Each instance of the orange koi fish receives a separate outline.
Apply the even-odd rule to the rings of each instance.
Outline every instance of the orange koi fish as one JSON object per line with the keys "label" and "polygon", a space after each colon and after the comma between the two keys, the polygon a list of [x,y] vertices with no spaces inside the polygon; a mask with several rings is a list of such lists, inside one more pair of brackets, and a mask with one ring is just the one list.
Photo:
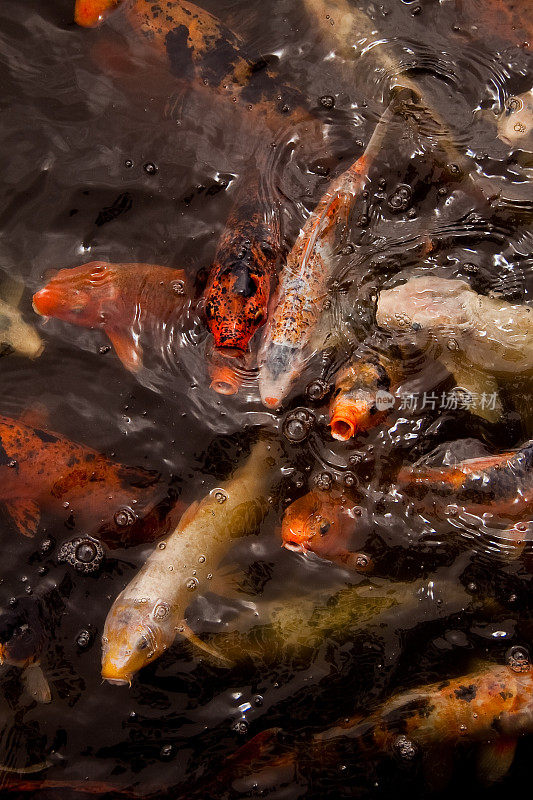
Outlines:
{"label": "orange koi fish", "polygon": [[281,237],[277,205],[265,204],[261,211],[255,202],[250,200],[250,186],[247,184],[247,197],[237,203],[227,223],[225,232],[219,244],[204,294],[205,310],[208,326],[213,336],[215,348],[229,356],[243,354],[247,351],[251,339],[257,330],[266,320],[271,291],[276,275],[276,269],[280,259]]}
{"label": "orange koi fish", "polygon": [[91,448],[72,442],[60,434],[33,427],[4,416],[0,416],[0,503],[19,531],[28,537],[34,535],[38,528],[42,510],[51,513],[76,531],[93,534],[111,546],[135,543],[155,538],[162,533],[165,493],[161,489],[159,473],[140,468],[129,467],[110,460]]}
{"label": "orange koi fish", "polygon": [[326,758],[333,745],[343,738],[356,739],[362,748],[396,751],[406,753],[412,759],[418,747],[422,748],[466,741],[481,741],[484,750],[481,763],[484,768],[483,778],[493,780],[503,777],[512,764],[518,736],[533,732],[533,672],[529,663],[525,661],[513,661],[512,666],[493,665],[456,679],[442,681],[401,693],[387,701],[370,717],[362,721],[360,717],[346,721],[315,738],[316,755],[320,759],[320,750]]}
{"label": "orange koi fish", "polygon": [[260,393],[263,403],[272,408],[278,408],[295,380],[301,373],[310,355],[306,352],[314,330],[321,315],[321,311],[335,263],[335,247],[338,232],[346,227],[350,208],[363,186],[370,166],[379,151],[389,122],[394,112],[390,105],[376,127],[364,154],[334,181],[306,222],[289,255],[281,276],[279,286],[272,302],[270,315],[263,332],[258,356]]}
{"label": "orange koi fish", "polygon": [[138,371],[142,365],[141,334],[151,326],[160,326],[175,320],[182,310],[188,295],[186,275],[183,271],[149,264],[114,264],[103,262],[91,262],[77,267],[60,270],[47,285],[33,296],[33,305],[36,312],[44,316],[57,318],[84,327],[103,329],[124,366],[132,372]]}
{"label": "orange koi fish", "polygon": [[497,455],[465,460],[453,466],[432,467],[418,466],[403,468],[398,475],[398,482],[408,488],[424,494],[431,492],[445,502],[460,506],[472,513],[483,513],[488,512],[513,519],[522,516],[533,509],[533,439],[518,450]]}
{"label": "orange koi fish", "polygon": [[345,442],[359,432],[367,430],[381,423],[395,402],[391,393],[398,386],[401,379],[401,363],[386,356],[382,353],[358,350],[346,366],[337,374],[335,393],[330,405],[330,424],[332,437]]}
{"label": "orange koi fish", "polygon": [[186,0],[166,0],[161,5],[147,0],[76,0],[75,16],[79,25],[91,26],[99,23],[120,4],[130,26],[148,46],[167,62],[172,76],[189,85],[193,82],[200,88],[210,88],[233,100],[238,99],[248,107],[261,112],[268,125],[272,121],[273,127],[310,119],[310,113],[296,106],[300,103],[299,91],[281,85],[269,69],[265,60],[250,57],[241,38],[208,11]]}
{"label": "orange koi fish", "polygon": [[356,526],[353,504],[343,495],[337,496],[330,492],[318,490],[314,490],[294,502],[286,509],[283,519],[281,533],[283,545],[286,549],[305,554],[310,550],[320,557],[361,572],[369,571],[373,565],[367,554],[354,552],[348,549],[351,536]]}

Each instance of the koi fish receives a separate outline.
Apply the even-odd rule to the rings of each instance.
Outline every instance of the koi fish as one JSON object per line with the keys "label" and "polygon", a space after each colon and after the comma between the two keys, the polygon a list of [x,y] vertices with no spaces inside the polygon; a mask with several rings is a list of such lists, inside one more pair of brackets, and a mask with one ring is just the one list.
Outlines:
{"label": "koi fish", "polygon": [[273,298],[269,317],[264,329],[258,354],[259,376],[259,389],[263,403],[270,408],[278,408],[309,359],[307,349],[320,318],[322,308],[335,263],[337,232],[346,228],[350,208],[363,186],[370,166],[379,151],[389,122],[394,112],[391,104],[378,123],[364,154],[333,182],[308,219],[289,255],[281,276],[277,291]]}
{"label": "koi fish", "polygon": [[23,294],[24,286],[22,282],[3,272],[0,276],[0,355],[7,355],[12,353],[32,359],[39,357],[43,351],[44,345],[37,331],[25,321],[18,307]]}
{"label": "koi fish", "polygon": [[475,413],[495,422],[503,411],[497,393],[498,381],[513,380],[519,375],[533,375],[533,308],[523,305],[512,305],[502,300],[486,297],[475,293],[465,281],[426,276],[411,279],[403,284],[381,292],[377,304],[376,319],[379,326],[395,334],[398,340],[408,340],[422,348],[432,347],[436,358],[453,374],[458,385],[474,396],[495,394],[497,402],[492,410],[489,404],[473,406]]}
{"label": "koi fish", "polygon": [[181,82],[188,85],[195,81],[197,88],[211,90],[233,100],[238,99],[254,116],[259,112],[264,123],[275,129],[311,119],[310,113],[301,106],[301,92],[286,86],[282,86],[269,69],[266,60],[249,55],[241,38],[208,11],[186,0],[166,0],[163,7],[145,0],[77,0],[75,15],[79,24],[90,25],[98,24],[119,4],[130,26],[149,47],[166,61],[172,75]]}
{"label": "koi fish", "polygon": [[6,663],[21,669],[22,673],[22,682],[31,697],[41,703],[47,703],[51,701],[51,695],[50,688],[39,663],[46,640],[46,627],[40,600],[34,596],[16,597],[15,602],[0,611],[0,664]]}
{"label": "koi fish", "polygon": [[367,430],[379,424],[385,417],[394,404],[394,398],[391,394],[400,383],[403,371],[401,362],[376,351],[371,351],[366,348],[359,348],[349,363],[337,373],[334,397],[330,404],[330,425],[333,438],[342,441],[347,441],[357,433]]}
{"label": "koi fish", "polygon": [[488,512],[513,519],[522,516],[533,509],[533,439],[518,450],[493,456],[485,456],[461,461],[452,466],[433,467],[422,465],[400,469],[397,480],[402,485],[418,493],[431,492],[445,501],[463,507],[471,513],[483,513]]}
{"label": "koi fish", "polygon": [[76,0],[74,15],[75,22],[82,27],[93,27],[101,24],[104,20],[123,0]]}
{"label": "koi fish", "polygon": [[467,31],[470,35],[473,29],[476,36],[482,36],[484,42],[488,38],[503,39],[527,50],[531,48],[533,33],[533,12],[529,0],[512,0],[512,2],[502,2],[502,0],[487,0],[481,5],[473,0],[455,0],[455,7],[468,24]]}
{"label": "koi fish", "polygon": [[277,445],[261,439],[253,448],[248,460],[222,488],[214,490],[200,502],[193,503],[184,514],[174,532],[155,549],[139,572],[115,600],[106,620],[103,634],[102,677],[113,683],[130,685],[134,674],[160,656],[173,643],[178,631],[201,649],[220,659],[219,654],[193,634],[185,620],[186,612],[193,591],[208,588],[210,575],[229,548],[233,539],[253,530],[269,511],[268,493],[279,474]]}
{"label": "koi fish", "polygon": [[247,184],[247,198],[238,201],[228,221],[224,235],[219,243],[204,295],[204,307],[208,326],[213,336],[215,348],[231,356],[245,353],[254,334],[266,320],[271,291],[274,282],[281,249],[281,237],[277,204],[265,204],[262,212],[250,198],[251,187]]}
{"label": "koi fish", "polygon": [[364,749],[405,752],[407,746],[411,758],[417,748],[438,747],[463,741],[481,742],[484,750],[482,761],[485,779],[496,780],[504,776],[513,762],[518,736],[533,732],[532,700],[533,696],[533,673],[528,662],[512,666],[492,665],[456,679],[442,681],[401,693],[388,700],[371,717],[350,719],[314,738],[315,757],[326,757],[343,738],[354,739]]}
{"label": "koi fish", "polygon": [[60,434],[34,427],[4,416],[0,416],[0,502],[17,529],[26,536],[34,535],[38,527],[42,510],[53,514],[71,528],[93,534],[111,546],[121,543],[133,543],[158,536],[163,520],[159,518],[164,509],[159,473],[140,468],[129,467],[110,460],[93,449],[71,441]]}
{"label": "koi fish", "polygon": [[356,525],[353,505],[344,494],[336,495],[328,491],[314,490],[294,502],[286,509],[282,522],[281,533],[283,545],[286,549],[305,554],[310,551],[320,557],[361,572],[366,572],[372,569],[372,560],[365,554],[351,551],[348,546]]}
{"label": "koi fish", "polygon": [[[416,619],[435,613],[442,619],[454,614],[475,602],[457,581],[432,581],[429,586],[422,581],[394,582],[377,578],[372,578],[360,584],[347,586],[333,594],[325,590],[267,600],[263,597],[260,604],[249,603],[250,624],[246,628],[246,619],[237,620],[237,630],[208,634],[205,641],[223,657],[235,664],[271,664],[303,662],[330,637],[336,640],[353,638],[354,632],[365,632],[368,636],[370,629],[380,630],[392,620],[395,628],[402,628],[404,618],[409,628]],[[490,607],[490,613],[494,614],[494,608]]]}
{"label": "koi fish", "polygon": [[114,264],[98,261],[72,268],[60,270],[47,285],[33,296],[33,305],[36,312],[47,317],[54,317],[83,327],[101,328],[109,339],[117,355],[127,369],[135,373],[141,368],[143,351],[140,342],[141,334],[152,327],[161,326],[175,322],[186,302],[188,294],[187,281],[184,271],[148,264]]}

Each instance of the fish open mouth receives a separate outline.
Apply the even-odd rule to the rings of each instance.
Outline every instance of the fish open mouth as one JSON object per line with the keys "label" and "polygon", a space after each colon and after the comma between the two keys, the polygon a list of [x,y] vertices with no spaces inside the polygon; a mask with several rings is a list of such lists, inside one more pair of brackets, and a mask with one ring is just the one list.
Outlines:
{"label": "fish open mouth", "polygon": [[130,687],[131,685],[131,679],[123,679],[107,677],[103,675],[104,680],[113,685],[126,686]]}
{"label": "fish open mouth", "polygon": [[306,556],[307,552],[304,543],[299,543],[292,541],[288,541],[283,544],[284,548],[290,551],[300,553]]}

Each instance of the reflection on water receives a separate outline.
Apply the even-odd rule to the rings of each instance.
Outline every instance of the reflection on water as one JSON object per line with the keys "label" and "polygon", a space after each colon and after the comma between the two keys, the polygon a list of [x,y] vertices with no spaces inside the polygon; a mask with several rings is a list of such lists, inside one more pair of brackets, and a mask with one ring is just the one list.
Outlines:
{"label": "reflection on water", "polygon": [[[93,29],[75,25],[73,0],[4,0],[0,12],[0,63],[4,114],[0,135],[3,183],[0,217],[1,414],[17,421],[19,455],[2,455],[1,693],[0,795],[64,799],[93,796],[330,798],[387,797],[399,790],[420,798],[446,792],[494,798],[524,790],[532,741],[528,708],[510,733],[526,734],[500,774],[468,736],[458,748],[448,725],[435,724],[436,736],[376,748],[330,732],[345,718],[371,719],[407,702],[409,690],[472,674],[482,687],[481,664],[526,663],[532,635],[530,606],[531,472],[532,255],[531,16],[527,2],[373,2],[348,0],[285,2],[201,1],[200,49],[189,63],[184,37],[165,50],[140,34],[133,12],[157,21],[158,9],[136,0]],[[261,403],[257,354],[279,271],[329,185],[361,156],[391,99],[396,108],[327,262],[333,274],[318,292],[306,355],[277,411]],[[133,676],[130,689],[101,679],[103,625],[114,602],[154,551],[181,574],[190,551],[160,548],[189,504],[207,498],[183,529],[193,542],[201,541],[200,513],[222,515],[216,546],[207,536],[201,558],[180,595],[181,615],[162,652]],[[266,487],[260,514],[230,478],[260,434],[272,443],[277,479]],[[98,451],[113,478],[114,506],[95,492],[62,498],[58,463],[68,471]],[[32,452],[40,482],[55,499],[18,497],[8,470],[27,469],[26,430],[45,436]],[[438,299],[424,317],[415,291],[395,287],[448,279],[463,287],[460,307]],[[207,291],[229,287],[240,298],[231,335],[218,326]],[[154,588],[147,642],[166,611],[162,579]],[[69,273],[68,303],[60,270],[89,264],[77,280]],[[293,502],[290,531],[280,529],[283,512]],[[31,297],[47,284],[64,288],[35,299]],[[475,763],[495,781],[484,787]],[[492,738],[490,723],[476,741]]]}

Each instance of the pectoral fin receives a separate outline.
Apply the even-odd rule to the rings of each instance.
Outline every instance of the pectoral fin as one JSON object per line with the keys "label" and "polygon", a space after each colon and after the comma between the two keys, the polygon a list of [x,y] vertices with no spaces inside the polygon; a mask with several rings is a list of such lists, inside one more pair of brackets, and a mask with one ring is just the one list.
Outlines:
{"label": "pectoral fin", "polygon": [[462,388],[471,395],[474,401],[468,405],[468,410],[491,423],[498,422],[501,418],[503,410],[499,394],[497,380],[491,375],[470,364],[465,363],[457,358],[443,354],[440,359],[446,367],[453,375],[457,386]]}
{"label": "pectoral fin", "polygon": [[40,519],[40,509],[37,501],[27,500],[16,500],[5,502],[5,509],[11,517],[18,530],[25,536],[34,536],[38,527]]}
{"label": "pectoral fin", "polygon": [[22,673],[22,682],[27,693],[36,701],[42,703],[47,703],[51,702],[51,694],[50,687],[39,664],[31,664],[24,669]]}
{"label": "pectoral fin", "polygon": [[123,364],[130,372],[137,372],[142,366],[142,348],[138,342],[130,331],[120,331],[106,328],[106,333],[117,355]]}
{"label": "pectoral fin", "polygon": [[184,637],[188,639],[191,643],[193,645],[199,649],[204,653],[215,659],[218,663],[222,663],[224,666],[229,667],[233,666],[233,662],[214,648],[196,636],[184,620],[180,625],[180,631]]}
{"label": "pectoral fin", "polygon": [[496,741],[482,745],[479,752],[478,759],[478,774],[481,781],[486,784],[491,784],[500,780],[506,775],[511,766],[514,759],[517,743],[516,738],[510,737],[500,737]]}

